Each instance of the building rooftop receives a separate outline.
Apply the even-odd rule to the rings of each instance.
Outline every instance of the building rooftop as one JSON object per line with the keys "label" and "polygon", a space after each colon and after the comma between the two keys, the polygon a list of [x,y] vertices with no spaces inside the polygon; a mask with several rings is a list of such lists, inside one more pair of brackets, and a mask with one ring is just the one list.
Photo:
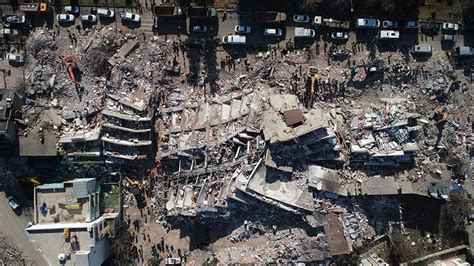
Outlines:
{"label": "building rooftop", "polygon": [[290,180],[291,174],[264,165],[259,163],[254,169],[246,186],[247,189],[262,196],[272,200],[273,201],[278,202],[288,207],[301,211],[302,210],[311,211],[315,210],[312,204],[312,193],[305,189],[301,181],[306,182],[303,180]]}
{"label": "building rooftop", "polygon": [[264,113],[262,127],[265,138],[266,141],[270,141],[270,143],[283,142],[291,140],[321,128],[330,128],[334,125],[330,123],[330,117],[328,117],[328,113],[321,109],[313,109],[306,113],[302,113],[296,96],[287,94],[278,94],[270,96],[270,104],[272,107]]}
{"label": "building rooftop", "polygon": [[34,202],[35,204],[35,224],[62,223],[81,223],[94,220],[98,215],[98,205],[99,197],[95,194],[96,190],[96,180],[93,178],[77,179],[61,183],[45,184],[35,188]]}
{"label": "building rooftop", "polygon": [[302,113],[301,109],[295,109],[291,110],[285,111],[283,113],[285,119],[286,125],[290,127],[303,122],[305,119]]}
{"label": "building rooftop", "polygon": [[[19,148],[20,156],[57,156],[57,147],[56,149],[57,138],[53,132],[46,130],[40,133],[36,130],[30,130],[27,136],[21,135],[19,137]],[[43,142],[39,140],[43,139]]]}
{"label": "building rooftop", "polygon": [[343,196],[347,196],[347,190],[343,184],[341,179],[338,174],[337,171],[315,165],[309,165],[308,168],[308,186],[316,189],[320,191],[325,191],[333,193],[339,195]]}
{"label": "building rooftop", "polygon": [[351,250],[345,237],[342,225],[334,213],[328,213],[323,217],[324,223],[324,228],[327,238],[328,243],[330,248],[330,252],[331,256],[343,255],[344,254],[350,254]]}

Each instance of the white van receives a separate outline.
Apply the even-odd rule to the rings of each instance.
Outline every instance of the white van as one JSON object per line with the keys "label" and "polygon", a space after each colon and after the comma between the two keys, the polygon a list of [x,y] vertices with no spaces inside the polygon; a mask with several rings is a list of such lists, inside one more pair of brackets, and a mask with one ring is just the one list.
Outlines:
{"label": "white van", "polygon": [[246,44],[246,36],[238,35],[228,35],[223,37],[222,38],[222,43],[225,44]]}
{"label": "white van", "polygon": [[295,37],[297,37],[310,38],[315,37],[315,31],[312,29],[305,28],[299,27],[295,27]]}
{"label": "white van", "polygon": [[432,54],[432,47],[429,45],[416,45],[411,48],[411,53],[415,55],[427,55]]}
{"label": "white van", "polygon": [[377,37],[381,40],[388,40],[399,39],[400,36],[399,31],[387,30],[383,30],[381,31],[380,31]]}
{"label": "white van", "polygon": [[455,52],[456,56],[464,57],[473,56],[474,54],[474,47],[473,47],[466,46],[456,47]]}

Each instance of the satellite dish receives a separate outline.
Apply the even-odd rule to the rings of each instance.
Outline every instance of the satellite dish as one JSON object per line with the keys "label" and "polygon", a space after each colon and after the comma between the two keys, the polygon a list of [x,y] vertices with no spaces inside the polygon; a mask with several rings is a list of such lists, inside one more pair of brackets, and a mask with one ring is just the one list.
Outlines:
{"label": "satellite dish", "polygon": [[58,255],[58,259],[60,264],[63,265],[66,263],[67,257],[64,253],[62,253]]}

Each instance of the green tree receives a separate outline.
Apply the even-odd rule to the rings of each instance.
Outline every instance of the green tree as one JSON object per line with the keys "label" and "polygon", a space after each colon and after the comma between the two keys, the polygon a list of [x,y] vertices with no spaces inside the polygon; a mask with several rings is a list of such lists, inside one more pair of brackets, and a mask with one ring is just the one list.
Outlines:
{"label": "green tree", "polygon": [[440,231],[442,232],[443,238],[449,246],[455,246],[464,243],[466,239],[465,220],[469,212],[468,203],[464,196],[462,192],[456,193],[451,193],[450,197],[450,201],[444,204],[441,209],[440,220]]}
{"label": "green tree", "polygon": [[393,233],[388,237],[390,238],[389,245],[389,257],[393,265],[399,265],[400,263],[409,261],[415,259],[417,255],[414,249],[410,245],[409,241],[405,238],[404,238],[402,234],[398,233]]}

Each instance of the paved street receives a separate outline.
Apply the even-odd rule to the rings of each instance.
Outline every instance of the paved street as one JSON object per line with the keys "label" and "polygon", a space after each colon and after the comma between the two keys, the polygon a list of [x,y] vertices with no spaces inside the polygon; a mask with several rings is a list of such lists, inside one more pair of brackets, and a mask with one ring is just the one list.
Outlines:
{"label": "paved street", "polygon": [[4,192],[0,192],[0,212],[2,216],[0,224],[0,232],[7,234],[14,238],[17,245],[20,249],[23,249],[23,254],[27,265],[47,265],[47,263],[43,256],[39,254],[34,247],[33,243],[29,241],[28,237],[25,230],[27,222],[25,216],[23,215],[18,216],[10,207],[7,201],[7,197]]}

